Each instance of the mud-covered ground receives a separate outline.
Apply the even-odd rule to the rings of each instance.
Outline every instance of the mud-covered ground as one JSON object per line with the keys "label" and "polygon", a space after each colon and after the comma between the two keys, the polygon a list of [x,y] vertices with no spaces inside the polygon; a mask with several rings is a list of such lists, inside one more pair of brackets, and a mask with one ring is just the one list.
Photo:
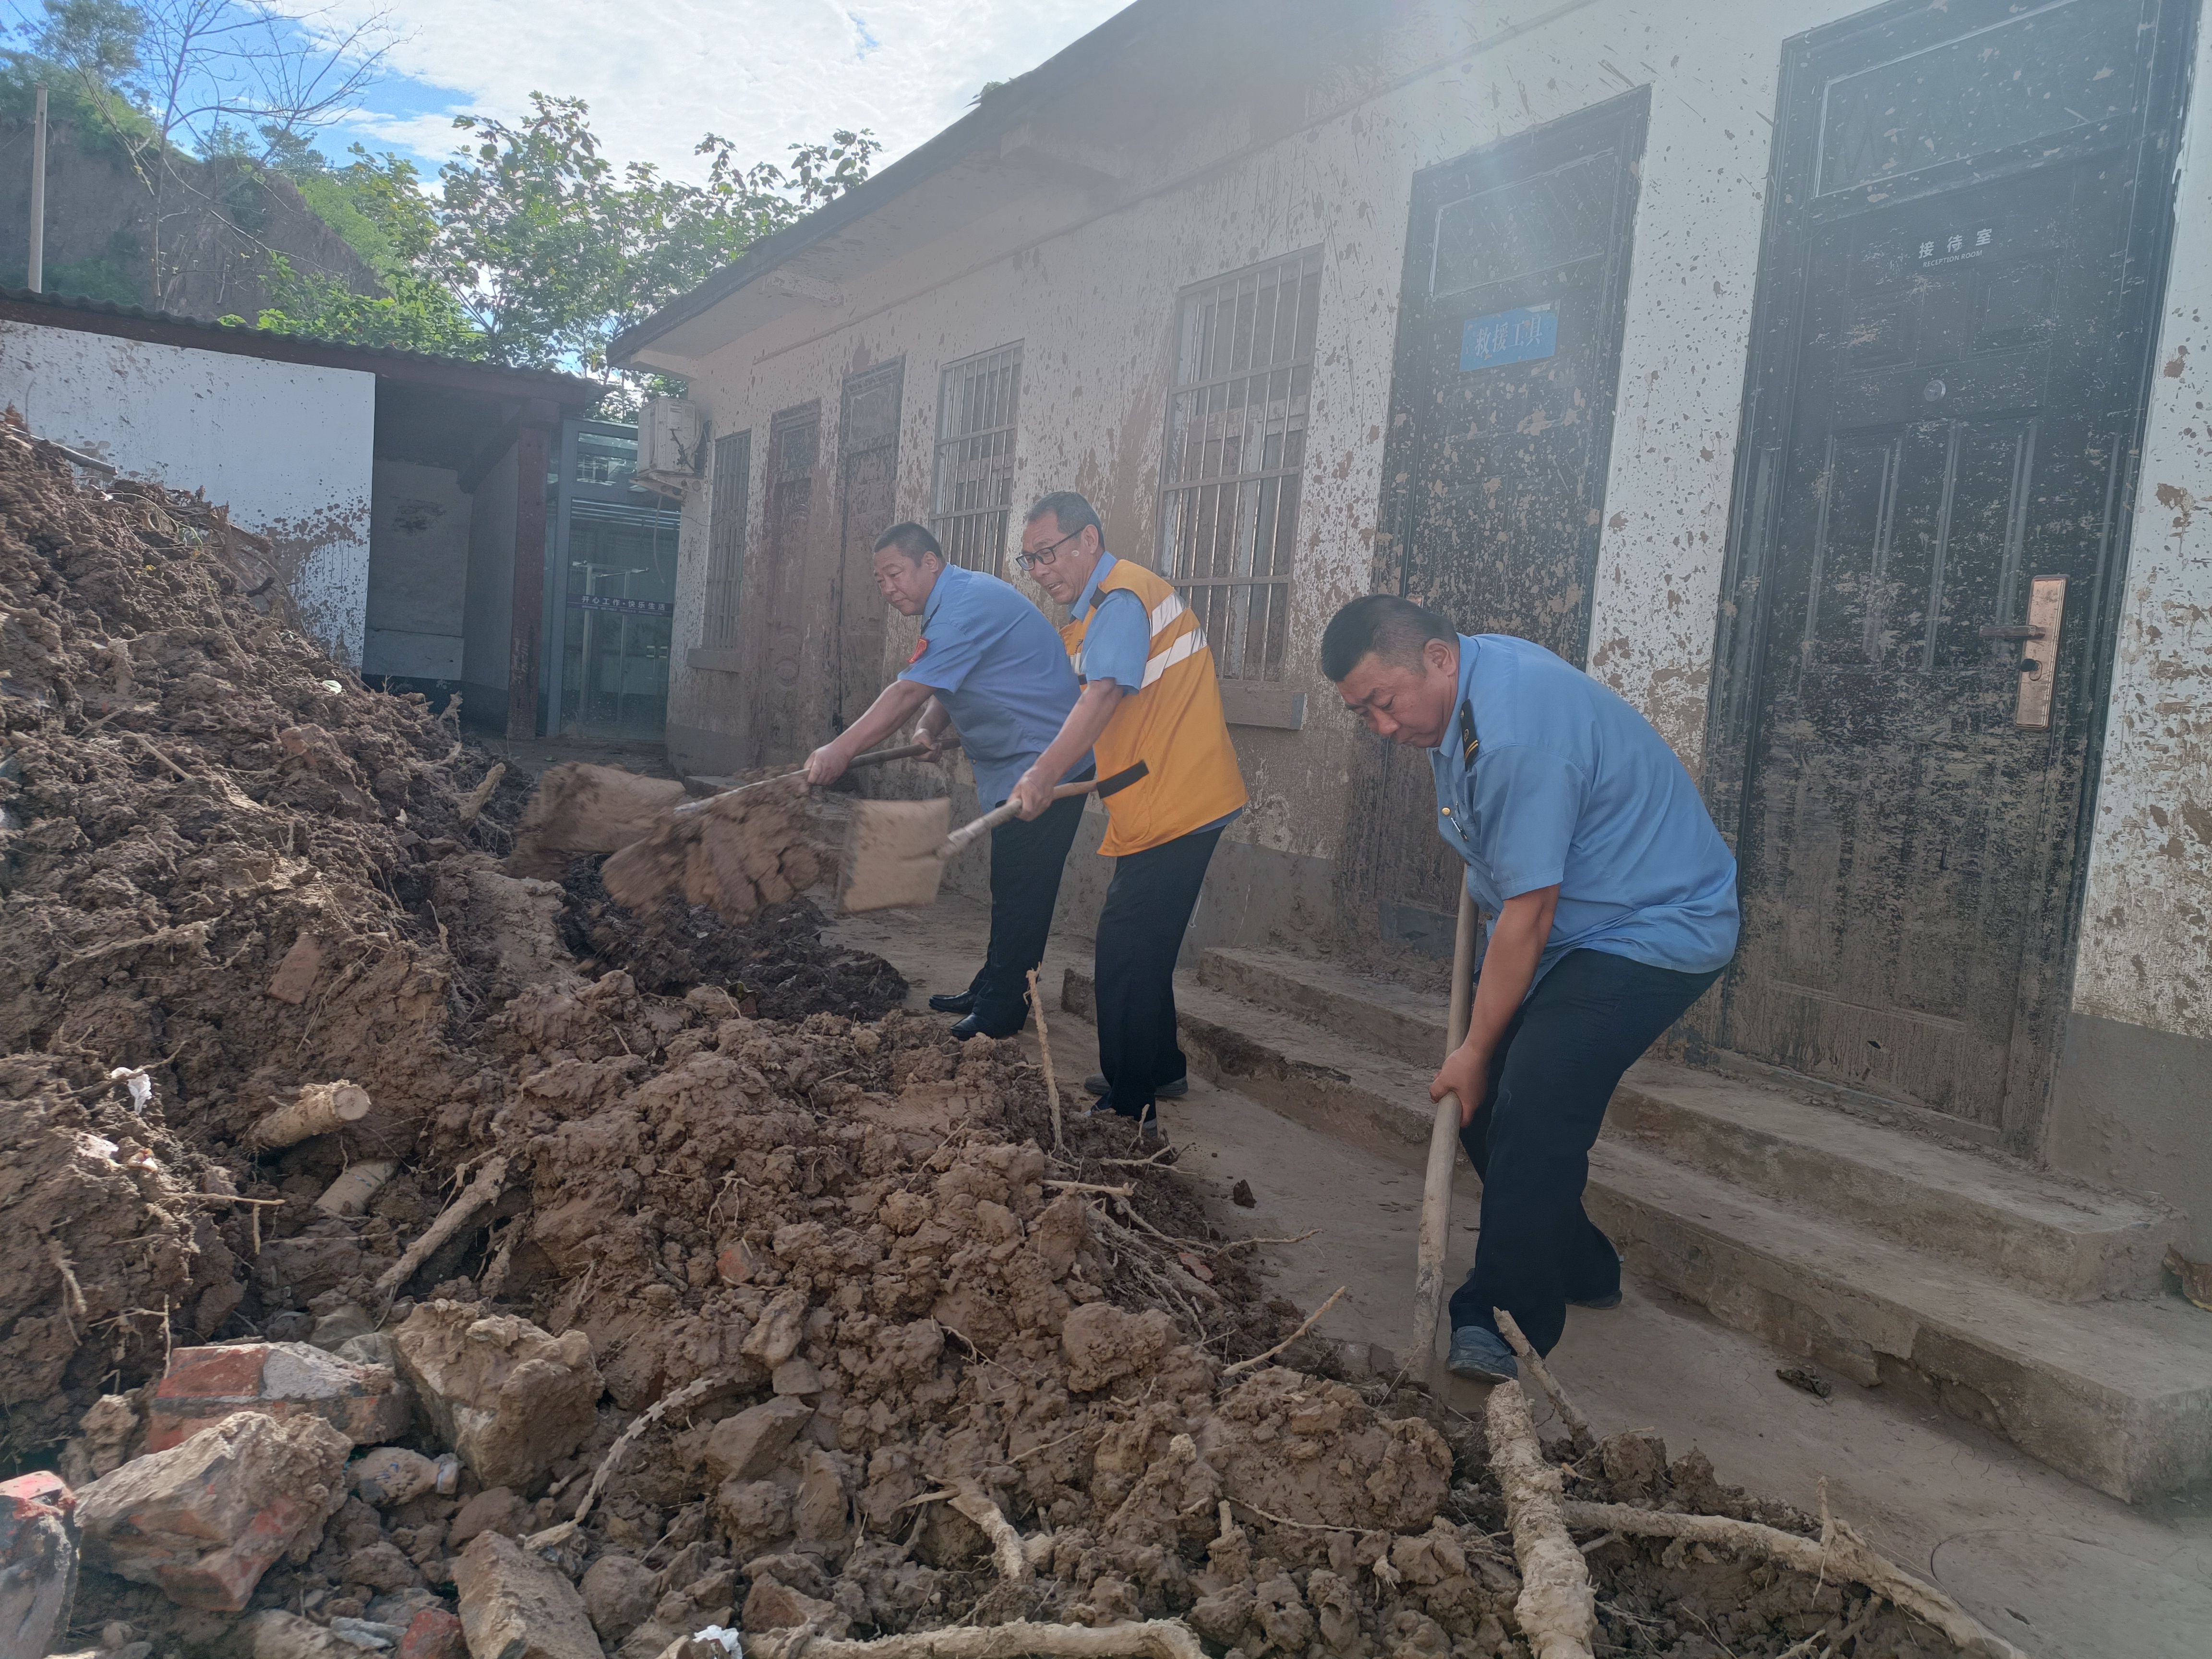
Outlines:
{"label": "mud-covered ground", "polygon": [[[90,1482],[143,1450],[149,1389],[173,1349],[237,1340],[313,1341],[418,1376],[419,1352],[483,1318],[582,1335],[586,1387],[547,1407],[527,1471],[379,1509],[357,1494],[255,1586],[249,1607],[387,1626],[454,1600],[453,1559],[476,1531],[534,1536],[574,1516],[623,1430],[675,1396],[612,1468],[580,1530],[544,1548],[580,1588],[607,1655],[646,1659],[708,1622],[875,1634],[1028,1616],[1095,1625],[1172,1614],[1240,1659],[1520,1655],[1517,1571],[1480,1426],[1309,1340],[1249,1368],[1299,1322],[1175,1174],[1111,1121],[1052,1122],[1042,1078],[1017,1043],[953,1042],[941,1022],[909,1017],[889,965],[822,945],[819,913],[802,897],[732,927],[676,901],[641,920],[608,902],[592,860],[553,883],[501,869],[523,792],[418,700],[373,692],[314,647],[285,612],[260,550],[203,502],[137,485],[82,489],[65,462],[8,425],[0,428],[0,1460]],[[1863,1591],[1706,1552],[1588,1539],[1603,1652],[1769,1656],[1858,1617]],[[1573,1462],[1569,1494],[1813,1525],[1715,1484],[1704,1460],[1626,1435]],[[238,1615],[191,1612],[92,1566],[67,1645],[212,1656],[235,1647]],[[303,1087],[347,1078],[369,1092],[367,1117],[288,1147],[263,1146],[255,1126]],[[504,1170],[495,1200],[385,1296],[374,1284],[475,1175]],[[1950,1652],[1927,1628],[1881,1608],[1826,1647],[1856,1656]],[[952,1496],[989,1504],[1024,1537],[1030,1577],[1006,1579]],[[325,1214],[314,1200],[364,1158],[398,1165],[359,1216]],[[405,1443],[445,1449],[425,1413]]]}
{"label": "mud-covered ground", "polygon": [[824,946],[821,936],[824,918],[815,901],[803,896],[766,908],[744,925],[729,924],[711,908],[671,897],[651,916],[640,918],[610,898],[599,877],[604,855],[575,860],[562,877],[562,937],[589,972],[621,969],[648,994],[679,993],[695,985],[717,986],[751,1005],[746,1012],[776,1019],[798,1019],[815,1012],[870,1020],[904,1004],[908,984],[891,965],[877,956]]}

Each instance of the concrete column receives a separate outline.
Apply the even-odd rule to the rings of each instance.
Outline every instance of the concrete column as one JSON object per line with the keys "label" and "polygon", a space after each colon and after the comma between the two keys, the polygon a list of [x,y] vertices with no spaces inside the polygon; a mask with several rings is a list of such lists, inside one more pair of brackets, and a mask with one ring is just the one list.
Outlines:
{"label": "concrete column", "polygon": [[546,477],[550,457],[558,450],[557,411],[533,404],[517,434],[515,526],[512,580],[512,612],[506,732],[510,739],[538,737],[547,528]]}

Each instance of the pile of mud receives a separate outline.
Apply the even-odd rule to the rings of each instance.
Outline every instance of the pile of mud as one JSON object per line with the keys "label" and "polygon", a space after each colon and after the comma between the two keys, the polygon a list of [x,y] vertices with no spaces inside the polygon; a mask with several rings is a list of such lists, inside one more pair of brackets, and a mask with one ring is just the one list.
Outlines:
{"label": "pile of mud", "polygon": [[[527,787],[414,696],[374,692],[304,635],[253,544],[204,501],[131,481],[82,488],[68,461],[10,420],[0,426],[0,931],[10,945],[0,962],[0,1200],[9,1220],[0,1263],[0,1464],[36,1466],[100,1392],[142,1384],[175,1344],[267,1334],[369,1262],[392,1258],[440,1200],[409,1177],[395,1182],[360,1232],[338,1242],[313,1201],[350,1160],[414,1158],[435,1127],[505,1101],[505,1069],[482,1051],[481,1024],[526,986],[574,977],[576,964],[548,921],[568,900],[559,887],[500,873]],[[817,912],[787,908],[732,949],[722,933],[704,961],[660,946],[655,988],[707,981],[734,964],[780,1012],[806,1012],[811,992],[851,1012],[878,1013],[903,994],[895,973],[821,947]],[[252,1144],[256,1123],[304,1086],[342,1079],[367,1088],[374,1109],[340,1133],[276,1150]]]}
{"label": "pile of mud", "polygon": [[694,986],[718,986],[746,1005],[746,1013],[789,1021],[818,1012],[870,1020],[904,1004],[908,986],[892,965],[871,953],[824,949],[820,939],[825,919],[813,901],[803,896],[766,908],[744,924],[728,922],[711,907],[671,896],[644,918],[611,898],[601,878],[604,855],[574,860],[562,876],[562,937],[588,972],[624,971],[641,992],[656,994],[678,994]]}
{"label": "pile of mud", "polygon": [[[450,1595],[464,1548],[487,1528],[526,1540],[577,1586],[599,1643],[612,1659],[649,1659],[708,1626],[867,1637],[1024,1619],[1089,1626],[1181,1618],[1212,1648],[1250,1656],[1525,1655],[1514,1606],[1522,1587],[1481,1427],[1388,1380],[1359,1376],[1334,1346],[1305,1338],[1285,1357],[1305,1368],[1234,1363],[1277,1336],[1293,1310],[1267,1304],[1241,1252],[1209,1236],[1170,1167],[1133,1164],[1117,1125],[1078,1121],[1055,1158],[1039,1076],[1013,1043],[955,1044],[928,1020],[750,1019],[720,990],[652,999],[620,973],[522,994],[485,1024],[489,1041],[516,1069],[507,1103],[449,1131],[452,1150],[502,1157],[507,1181],[486,1237],[385,1325],[402,1374],[436,1389],[428,1352],[517,1328],[584,1333],[590,1379],[548,1358],[522,1410],[538,1433],[537,1456],[392,1505],[348,1499],[308,1559],[270,1568],[250,1606],[394,1626]],[[1864,1611],[1860,1652],[1906,1655],[1953,1650],[1847,1584],[1619,1539],[1592,1549],[1601,1641],[1629,1653],[1770,1655]],[[1696,1454],[1674,1462],[1650,1436],[1621,1436],[1574,1463],[1574,1495],[1811,1525],[1717,1485]],[[93,1573],[86,1590],[111,1617],[189,1652],[219,1646],[226,1620],[179,1612],[154,1589]],[[1000,1516],[1018,1537],[1018,1575],[969,1515]],[[360,1330],[368,1310],[325,1298],[327,1337]]]}
{"label": "pile of mud", "polygon": [[[450,1658],[495,1651],[663,1659],[711,1626],[741,1626],[758,1659],[778,1659],[777,1632],[876,1638],[1026,1620],[1087,1627],[1173,1618],[1178,1641],[1240,1659],[1498,1659],[1529,1653],[1520,1560],[1484,1429],[1298,1327],[1168,1162],[1143,1155],[1114,1119],[1062,1122],[1018,1043],[957,1042],[893,1006],[904,989],[886,967],[827,949],[803,899],[726,927],[678,901],[641,922],[608,906],[589,860],[554,883],[501,870],[521,788],[415,700],[374,694],[325,658],[270,598],[270,580],[205,504],[141,486],[80,489],[64,462],[0,425],[0,1393],[8,1465],[60,1468],[101,1526],[59,1645],[137,1659]],[[1959,1646],[1836,1576],[1584,1526],[1601,1650],[1670,1656],[1947,1654]],[[1814,1523],[1717,1486],[1703,1461],[1629,1435],[1579,1451],[1554,1443],[1572,1498],[1763,1520],[1809,1537]],[[368,1091],[368,1112],[289,1146],[270,1145],[265,1115],[343,1078]],[[497,1625],[526,1603],[562,1631]],[[145,1542],[156,1510],[175,1517],[164,1556]],[[186,1401],[179,1378],[228,1379]],[[220,1576],[180,1559],[224,1552]]]}

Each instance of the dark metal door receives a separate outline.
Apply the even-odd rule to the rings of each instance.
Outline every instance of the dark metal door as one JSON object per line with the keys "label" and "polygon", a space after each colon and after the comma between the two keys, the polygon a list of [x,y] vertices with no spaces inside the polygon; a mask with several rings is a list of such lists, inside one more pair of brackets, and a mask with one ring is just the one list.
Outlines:
{"label": "dark metal door", "polygon": [[[1819,64],[1822,94],[1784,112],[1813,130],[1778,141],[1808,172],[1779,187],[1807,201],[1784,441],[1768,457],[1757,626],[1758,690],[1748,715],[1748,780],[1739,819],[1745,934],[1723,1012],[1722,1042],[1750,1057],[1943,1113],[1992,1137],[2025,1137],[2047,1075],[2056,969],[2074,890],[2089,747],[2112,631],[2104,597],[2116,568],[2121,488],[2142,390],[2154,243],[2137,208],[2138,151],[2156,11],[2130,0],[2065,0],[2027,13],[2019,6],[1863,30]],[[1995,165],[1972,166],[1978,144],[2007,140]]]}
{"label": "dark metal door", "polygon": [[883,684],[886,607],[874,580],[872,544],[896,520],[896,484],[903,362],[902,358],[849,377],[844,383],[840,448],[840,550],[833,573],[830,727],[839,732],[872,702]]}
{"label": "dark metal door", "polygon": [[[1615,395],[1638,169],[1648,118],[1649,89],[1644,89],[1415,175],[1394,374],[1392,422],[1386,445],[1378,585],[1435,606],[1468,632],[1503,632],[1537,641],[1577,665],[1585,658]],[[1449,951],[1459,869],[1436,835],[1431,774],[1423,753],[1366,745],[1346,838],[1346,913],[1357,926]]]}
{"label": "dark metal door", "polygon": [[771,422],[764,495],[763,540],[766,554],[754,575],[755,594],[739,611],[743,633],[749,641],[747,722],[752,766],[788,760],[805,752],[802,730],[802,659],[805,653],[805,605],[812,498],[818,459],[820,415],[818,404],[812,403],[776,413]]}

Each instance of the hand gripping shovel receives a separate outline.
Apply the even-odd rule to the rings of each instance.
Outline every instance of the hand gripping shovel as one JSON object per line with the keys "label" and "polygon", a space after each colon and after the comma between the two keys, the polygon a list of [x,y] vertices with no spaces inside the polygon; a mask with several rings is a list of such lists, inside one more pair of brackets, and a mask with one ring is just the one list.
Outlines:
{"label": "hand gripping shovel", "polygon": [[[775,784],[787,784],[805,775],[804,768],[747,783],[719,788],[708,795],[684,802],[674,808],[674,815],[679,817],[695,815],[707,809],[711,802],[729,795]],[[913,744],[860,754],[846,763],[846,772],[891,761],[921,757],[928,752],[924,744]],[[959,747],[957,738],[948,738],[938,745],[938,753],[947,753]]]}
{"label": "hand gripping shovel", "polygon": [[[922,801],[858,801],[853,805],[840,909],[848,914],[890,908],[933,904],[947,861],[983,835],[1017,817],[1018,809],[1012,800],[947,834],[951,804],[947,798]],[[1111,777],[1060,785],[1052,792],[1054,801],[1096,791],[1103,799],[1147,775],[1148,767],[1141,761]]]}

